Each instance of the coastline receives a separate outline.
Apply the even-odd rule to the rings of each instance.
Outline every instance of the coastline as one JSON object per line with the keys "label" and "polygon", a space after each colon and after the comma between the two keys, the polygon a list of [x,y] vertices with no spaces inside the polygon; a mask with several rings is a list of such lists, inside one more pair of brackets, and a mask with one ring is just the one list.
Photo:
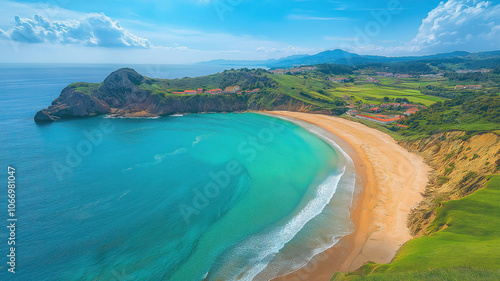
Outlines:
{"label": "coastline", "polygon": [[428,180],[427,175],[431,168],[418,156],[409,152],[398,144],[389,136],[375,129],[370,128],[358,123],[335,117],[308,113],[282,111],[264,112],[274,117],[283,118],[290,121],[297,120],[318,126],[330,133],[329,137],[343,149],[352,159],[362,187],[351,209],[351,220],[355,227],[353,233],[341,238],[337,244],[311,259],[307,265],[289,274],[273,279],[274,280],[329,280],[336,271],[346,272],[356,270],[366,262],[387,263],[394,257],[400,246],[412,238],[406,225],[407,217],[412,207],[422,200],[421,193],[425,190]]}

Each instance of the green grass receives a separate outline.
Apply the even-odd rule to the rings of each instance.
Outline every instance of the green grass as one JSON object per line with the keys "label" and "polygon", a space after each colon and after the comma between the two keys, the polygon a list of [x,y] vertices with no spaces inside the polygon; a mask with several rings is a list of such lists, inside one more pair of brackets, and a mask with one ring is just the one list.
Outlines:
{"label": "green grass", "polygon": [[457,281],[480,280],[484,281],[489,280],[500,280],[500,270],[477,269],[467,268],[455,268],[453,269],[440,269],[428,270],[417,272],[412,272],[389,274],[374,274],[360,277],[355,275],[346,275],[338,273],[331,278],[331,281],[363,280],[364,281]]}
{"label": "green grass", "polygon": [[74,90],[82,93],[88,95],[90,95],[93,91],[98,89],[102,84],[103,83],[92,83],[80,82],[76,82],[78,83],[73,83],[68,86],[69,88],[73,88]]}
{"label": "green grass", "polygon": [[[423,280],[498,280],[500,264],[500,175],[492,176],[485,187],[468,196],[461,199],[444,202],[442,206],[437,209],[437,216],[428,229],[430,235],[411,240],[402,247],[390,264],[380,264],[370,263],[363,266],[358,274],[354,274],[346,280],[417,280],[421,274],[442,273],[450,276],[449,279],[419,279]],[[466,276],[485,273],[485,279],[476,279]],[[458,277],[450,277],[455,273]],[[397,279],[407,277],[409,279]]]}
{"label": "green grass", "polygon": [[[268,75],[280,85],[280,90],[287,94],[297,99],[305,101],[318,106],[325,106],[325,103],[334,102],[346,95],[350,97],[353,96],[355,100],[370,104],[377,104],[384,103],[383,97],[388,97],[392,99],[401,98],[406,98],[411,102],[428,106],[438,101],[444,100],[443,98],[432,96],[422,94],[416,87],[403,87],[385,82],[381,85],[368,83],[350,83],[342,84],[328,82],[326,76],[315,75],[313,72],[307,75]],[[301,92],[313,97],[315,99],[311,99],[306,96],[300,94]],[[431,83],[440,83],[435,81]],[[413,82],[417,84],[419,84],[419,82]]]}
{"label": "green grass", "polygon": [[340,85],[328,91],[332,96],[341,97],[344,95],[353,96],[357,99],[369,104],[377,104],[384,103],[383,98],[388,97],[392,99],[399,98],[407,98],[412,103],[419,103],[427,106],[444,99],[439,97],[424,95],[419,90],[385,85],[369,84],[366,83],[362,84],[352,84]]}
{"label": "green grass", "polygon": [[337,105],[343,105],[339,98],[328,93],[327,89],[330,83],[324,77],[320,77],[313,75],[303,75],[299,76],[291,75],[270,75],[268,76],[279,84],[278,91],[294,98],[319,107],[324,108],[333,108]]}

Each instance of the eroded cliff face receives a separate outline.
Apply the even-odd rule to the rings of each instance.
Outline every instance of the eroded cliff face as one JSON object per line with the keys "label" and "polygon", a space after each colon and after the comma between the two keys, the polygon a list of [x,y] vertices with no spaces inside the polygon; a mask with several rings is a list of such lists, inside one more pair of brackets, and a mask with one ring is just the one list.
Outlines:
{"label": "eroded cliff face", "polygon": [[441,202],[461,198],[484,186],[487,175],[498,173],[500,169],[500,136],[493,133],[487,133],[467,137],[465,132],[448,132],[434,135],[429,138],[410,142],[401,142],[400,144],[409,150],[423,156],[427,162],[434,170],[429,184],[424,195],[424,199],[418,207],[410,215],[408,223],[413,235],[418,236],[428,234],[427,228],[435,217],[435,208],[440,206]]}
{"label": "eroded cliff face", "polygon": [[49,107],[38,112],[37,113],[34,118],[36,122],[49,122],[61,119],[74,118],[104,114],[109,113],[111,110],[110,106],[104,102],[91,95],[87,95],[77,91],[74,89],[68,87],[63,90],[58,98],[54,100]]}

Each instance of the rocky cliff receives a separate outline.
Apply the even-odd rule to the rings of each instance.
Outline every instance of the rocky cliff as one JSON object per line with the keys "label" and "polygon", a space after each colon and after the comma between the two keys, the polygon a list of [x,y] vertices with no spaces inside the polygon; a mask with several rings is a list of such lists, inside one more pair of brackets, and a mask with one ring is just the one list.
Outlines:
{"label": "rocky cliff", "polygon": [[168,115],[178,113],[213,112],[225,112],[247,110],[246,98],[234,95],[215,96],[203,95],[196,95],[183,97],[158,95],[138,87],[149,82],[146,78],[131,69],[120,69],[110,74],[97,89],[92,89],[87,93],[72,85],[65,88],[60,95],[49,107],[38,112],[34,118],[36,122],[49,122],[58,120],[106,114],[112,114],[123,116],[145,117],[150,116]]}
{"label": "rocky cliff", "polygon": [[400,142],[404,147],[411,151],[422,155],[434,170],[429,184],[424,195],[424,199],[416,209],[412,211],[409,220],[409,226],[413,235],[418,236],[428,234],[427,228],[434,219],[435,215],[435,208],[440,206],[442,202],[455,199],[461,198],[484,186],[486,180],[485,176],[500,172],[500,136],[494,133],[487,133],[469,136],[464,132],[455,131],[437,134],[425,139],[408,142]]}

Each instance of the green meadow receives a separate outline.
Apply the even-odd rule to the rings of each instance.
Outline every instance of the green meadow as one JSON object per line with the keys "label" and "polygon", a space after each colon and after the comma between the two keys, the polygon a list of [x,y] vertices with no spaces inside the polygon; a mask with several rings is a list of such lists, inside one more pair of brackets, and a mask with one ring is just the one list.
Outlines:
{"label": "green meadow", "polygon": [[[281,89],[291,96],[321,106],[321,100],[328,100],[333,101],[337,98],[341,98],[346,95],[352,98],[356,101],[360,101],[369,104],[377,104],[384,103],[384,96],[391,99],[402,98],[406,98],[412,103],[422,104],[428,106],[438,101],[444,100],[443,98],[422,94],[418,89],[417,85],[404,87],[392,84],[396,79],[392,78],[388,78],[382,84],[362,83],[334,83],[327,81],[327,77],[311,74],[307,75],[272,75],[271,77],[279,84]],[[316,99],[316,100],[310,98],[300,93],[304,93]],[[422,83],[441,83],[435,81]]]}
{"label": "green meadow", "polygon": [[388,97],[392,99],[399,98],[407,98],[412,103],[422,104],[428,106],[438,101],[442,101],[443,99],[438,97],[430,96],[422,94],[419,90],[385,85],[369,84],[370,83],[358,84],[348,84],[337,86],[329,91],[333,96],[340,97],[344,95],[353,96],[357,99],[369,104],[378,104],[383,103],[383,98]]}
{"label": "green meadow", "polygon": [[430,235],[411,240],[403,245],[391,263],[387,264],[368,263],[357,271],[345,274],[338,273],[333,276],[331,280],[500,280],[500,175],[492,176],[485,187],[466,197],[456,200],[445,202],[437,210],[437,216],[434,221],[429,227]]}
{"label": "green meadow", "polygon": [[339,100],[327,92],[327,83],[324,79],[317,77],[309,76],[303,77],[305,76],[283,75],[275,75],[271,74],[270,77],[279,84],[279,89],[282,93],[311,104],[322,107],[328,108],[328,104],[332,105]]}

